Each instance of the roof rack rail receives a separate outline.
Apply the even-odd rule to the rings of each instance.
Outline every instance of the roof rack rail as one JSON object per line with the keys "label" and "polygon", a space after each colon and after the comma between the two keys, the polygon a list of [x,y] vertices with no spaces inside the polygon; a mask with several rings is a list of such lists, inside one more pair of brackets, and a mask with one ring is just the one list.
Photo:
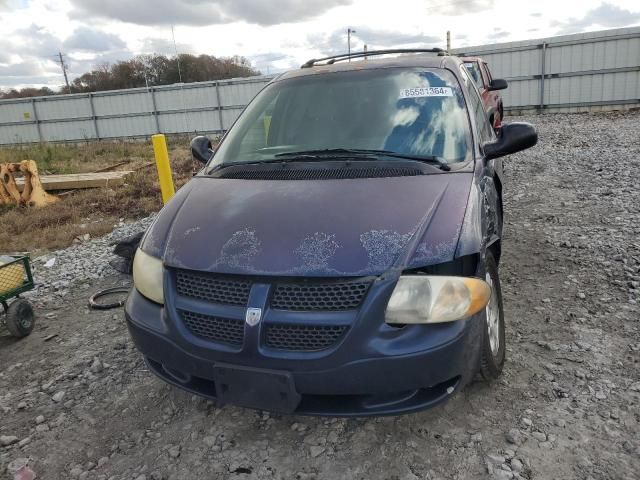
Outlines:
{"label": "roof rack rail", "polygon": [[300,68],[309,68],[315,66],[317,62],[325,62],[324,65],[329,65],[339,61],[347,60],[353,58],[357,58],[389,54],[402,53],[436,53],[440,56],[449,55],[446,51],[440,48],[431,48],[429,49],[392,49],[378,50],[363,52],[350,53],[331,56],[315,59],[311,59],[304,63]]}

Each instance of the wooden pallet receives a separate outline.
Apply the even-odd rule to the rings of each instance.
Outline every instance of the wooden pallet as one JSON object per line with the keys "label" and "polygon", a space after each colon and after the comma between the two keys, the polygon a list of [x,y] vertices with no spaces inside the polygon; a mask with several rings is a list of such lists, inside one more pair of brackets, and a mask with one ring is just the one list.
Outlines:
{"label": "wooden pallet", "polygon": [[[126,177],[133,172],[129,170],[127,171],[118,171],[76,174],[54,175],[41,175],[40,180],[43,187],[46,191],[55,191],[79,189],[94,188],[100,188],[123,185],[125,182]],[[24,184],[24,178],[16,178],[17,187],[21,191]]]}

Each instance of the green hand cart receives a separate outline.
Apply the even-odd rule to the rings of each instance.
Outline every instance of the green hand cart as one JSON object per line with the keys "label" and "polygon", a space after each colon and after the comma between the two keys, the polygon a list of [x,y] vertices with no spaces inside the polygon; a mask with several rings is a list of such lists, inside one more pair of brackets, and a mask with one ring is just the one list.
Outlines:
{"label": "green hand cart", "polygon": [[4,320],[0,315],[0,322],[4,322],[10,333],[16,337],[24,337],[30,334],[33,329],[35,322],[33,308],[27,300],[18,296],[23,293],[33,289],[34,285],[30,262],[28,256],[0,256],[0,303],[5,311]]}

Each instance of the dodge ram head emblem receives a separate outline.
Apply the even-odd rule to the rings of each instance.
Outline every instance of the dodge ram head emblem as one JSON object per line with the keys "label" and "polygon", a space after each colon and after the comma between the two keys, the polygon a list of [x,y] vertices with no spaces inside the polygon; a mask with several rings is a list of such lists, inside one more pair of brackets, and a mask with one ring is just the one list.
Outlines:
{"label": "dodge ram head emblem", "polygon": [[248,308],[246,312],[246,316],[245,319],[246,323],[250,326],[254,326],[258,324],[260,322],[262,314],[262,310],[259,308]]}

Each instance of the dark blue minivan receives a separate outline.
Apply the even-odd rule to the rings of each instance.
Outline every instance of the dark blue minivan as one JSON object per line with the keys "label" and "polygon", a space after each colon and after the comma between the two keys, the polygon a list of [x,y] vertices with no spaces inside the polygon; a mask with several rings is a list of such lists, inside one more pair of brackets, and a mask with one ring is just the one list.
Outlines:
{"label": "dark blue minivan", "polygon": [[133,339],[151,370],[165,381],[218,402],[278,412],[334,416],[400,414],[431,407],[449,397],[477,374],[490,381],[501,373],[505,357],[505,328],[498,270],[503,222],[501,157],[536,144],[536,130],[527,123],[505,123],[497,133],[492,128],[476,88],[461,59],[435,50],[369,52],[364,60],[340,56],[308,61],[301,69],[278,76],[254,98],[214,152],[205,136],[192,141],[193,156],[206,163],[202,171],[183,187],[161,211],[145,235],[134,259],[134,287],[126,304],[126,319]]}

